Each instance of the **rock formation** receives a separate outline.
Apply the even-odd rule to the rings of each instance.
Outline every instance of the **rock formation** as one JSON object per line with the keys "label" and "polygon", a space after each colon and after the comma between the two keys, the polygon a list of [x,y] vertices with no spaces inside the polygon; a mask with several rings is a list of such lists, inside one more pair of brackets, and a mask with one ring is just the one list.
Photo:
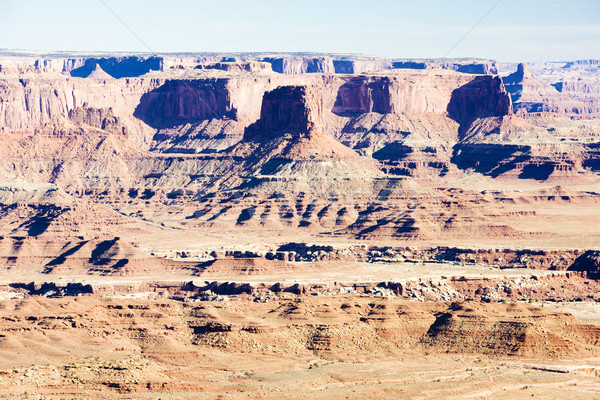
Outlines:
{"label": "rock formation", "polygon": [[467,84],[453,91],[447,110],[450,117],[457,121],[461,126],[461,133],[465,131],[476,119],[480,118],[508,116],[512,114],[512,107],[510,98],[502,82],[501,77],[481,76],[477,77]]}
{"label": "rock formation", "polygon": [[490,60],[470,60],[465,60],[394,60],[392,64],[392,68],[405,69],[428,69],[437,68],[453,70],[459,72],[473,74],[498,75],[498,71],[497,62]]}
{"label": "rock formation", "polygon": [[[218,55],[190,58],[172,59],[179,67],[136,78],[101,80],[74,78],[30,67],[2,69],[0,119],[5,136],[0,169],[4,176],[36,183],[51,183],[68,194],[95,202],[110,200],[116,209],[152,220],[151,215],[168,215],[172,203],[180,205],[188,214],[183,223],[192,230],[219,225],[256,229],[263,226],[361,238],[400,238],[407,239],[453,237],[524,238],[536,236],[507,213],[521,212],[503,204],[502,195],[494,196],[472,188],[454,193],[454,179],[492,179],[550,182],[593,179],[600,168],[600,153],[594,143],[595,121],[578,124],[558,113],[527,113],[520,117],[512,113],[511,99],[498,76],[463,73],[434,68],[422,70],[398,69],[358,75],[314,73],[291,75],[274,72],[241,56],[226,59]],[[582,206],[596,200],[577,191],[552,196],[527,194],[527,212],[565,197]],[[129,196],[151,190],[154,197]],[[43,169],[31,160],[44,159]],[[549,237],[558,233],[553,230],[539,235]],[[531,79],[524,69],[520,81]],[[464,208],[463,198],[469,198],[471,206]],[[534,213],[522,218],[536,221]],[[522,196],[510,191],[507,197]]]}
{"label": "rock formation", "polygon": [[245,129],[244,140],[262,139],[279,134],[289,133],[300,138],[311,138],[319,134],[323,134],[324,126],[323,114],[324,114],[322,93],[320,87],[308,86],[282,86],[263,95],[260,119]]}
{"label": "rock formation", "polygon": [[[482,60],[395,60],[366,56],[303,54],[176,54],[164,55],[0,54],[0,363],[0,396],[133,397],[138,392],[183,396],[224,392],[235,396],[272,397],[296,389],[329,397],[408,397],[437,397],[442,393],[454,398],[492,396],[490,375],[498,392],[516,398],[556,391],[570,398],[596,394],[599,366],[555,365],[557,357],[593,361],[600,343],[600,329],[557,310],[569,310],[591,320],[598,319],[593,307],[600,299],[599,212],[600,124],[596,118],[596,62],[521,66],[503,82],[494,69],[498,64]],[[522,384],[544,372],[548,383],[532,389]],[[538,358],[553,365],[517,366],[519,358]],[[268,380],[279,382],[274,395],[264,392]],[[499,356],[512,358],[511,363],[497,363]]]}
{"label": "rock formation", "polygon": [[370,58],[360,58],[356,59],[350,58],[343,58],[332,61],[336,73],[341,74],[358,74],[370,72],[381,71],[390,69],[392,64],[390,60],[379,58],[368,59]]}
{"label": "rock formation", "polygon": [[510,93],[514,107],[517,113],[555,112],[570,115],[576,115],[588,112],[584,104],[579,101],[560,94],[553,86],[541,82],[534,77],[525,64],[519,64],[516,72],[507,76],[503,79],[506,89]]}
{"label": "rock formation", "polygon": [[440,314],[430,328],[423,342],[432,346],[444,349],[449,352],[464,353],[476,349],[480,353],[514,356],[535,357],[540,351],[551,357],[556,357],[576,351],[579,346],[590,349],[597,343],[599,331],[588,325],[589,333],[580,343],[567,339],[569,328],[562,332],[553,329],[559,326],[567,326],[575,322],[574,318],[550,312],[537,308],[526,308],[517,304],[486,307],[476,304],[454,304],[445,312]]}
{"label": "rock formation", "polygon": [[101,81],[106,80],[114,79],[112,76],[107,73],[101,68],[100,64],[96,64],[96,65],[95,69],[86,77],[89,79]]}
{"label": "rock formation", "polygon": [[363,160],[355,152],[341,144],[325,131],[323,96],[321,88],[316,86],[283,86],[264,94],[262,102],[261,115],[257,122],[246,128],[243,140],[230,151],[235,155],[243,155],[251,160],[252,165],[249,169],[261,168],[259,173],[270,175],[287,174],[297,174],[313,176],[320,174],[328,176],[341,174],[345,176],[371,174],[377,174],[376,166],[367,160]]}
{"label": "rock formation", "polygon": [[80,127],[83,125],[99,129],[115,134],[128,135],[127,127],[121,122],[120,118],[114,115],[112,108],[104,109],[99,109],[88,107],[87,103],[83,103],[82,107],[75,108],[69,111],[68,118],[74,124]]}
{"label": "rock formation", "polygon": [[294,75],[308,73],[332,73],[336,72],[334,66],[333,59],[330,57],[319,57],[315,58],[294,56],[284,56],[280,57],[267,57],[260,60],[271,64],[273,71],[288,75]]}
{"label": "rock formation", "polygon": [[271,65],[267,62],[248,61],[250,62],[227,62],[207,63],[201,64],[195,67],[197,69],[215,69],[219,70],[235,72],[239,72],[244,71],[249,72],[265,70],[271,70]]}

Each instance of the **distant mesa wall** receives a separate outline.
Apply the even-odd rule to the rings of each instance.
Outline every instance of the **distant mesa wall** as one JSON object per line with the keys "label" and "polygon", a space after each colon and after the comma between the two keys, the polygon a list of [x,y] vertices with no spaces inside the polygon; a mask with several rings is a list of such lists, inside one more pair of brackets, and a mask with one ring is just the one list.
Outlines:
{"label": "distant mesa wall", "polygon": [[334,60],[333,62],[335,73],[342,74],[358,74],[362,73],[379,71],[391,69],[392,68],[392,64],[391,60],[387,59],[375,59],[373,60]]}
{"label": "distant mesa wall", "polygon": [[287,75],[295,75],[309,73],[344,74],[358,74],[395,69],[425,69],[438,68],[473,74],[498,74],[497,62],[492,60],[396,60],[380,57],[364,57],[317,55],[296,55],[292,54],[272,55],[264,55],[257,54],[247,55],[241,54],[233,56],[225,54],[209,54],[195,56],[191,55],[171,56],[141,56],[135,55],[116,57],[88,57],[44,58],[35,60],[34,66],[79,77],[86,77],[92,72],[97,64],[110,75],[115,78],[140,76],[151,71],[159,71],[171,68],[192,68],[202,64],[211,63],[243,63],[264,62],[269,63],[275,72]]}
{"label": "distant mesa wall", "polygon": [[473,74],[494,75],[498,74],[498,66],[496,61],[490,60],[464,61],[446,61],[441,59],[439,60],[400,60],[392,62],[392,68],[399,69],[427,69],[438,68],[456,71],[459,72]]}
{"label": "distant mesa wall", "polygon": [[506,89],[511,95],[514,108],[518,114],[522,114],[546,112],[561,113],[575,119],[594,117],[600,113],[600,99],[598,95],[600,87],[596,82],[585,81],[581,82],[559,82],[553,85],[538,80],[525,64],[519,64],[515,72],[503,78]]}
{"label": "distant mesa wall", "polygon": [[583,94],[600,94],[600,82],[578,81],[561,81],[556,83],[552,84],[557,91],[568,94],[577,96]]}
{"label": "distant mesa wall", "polygon": [[273,56],[263,57],[258,56],[244,57],[224,57],[207,60],[207,62],[241,62],[259,61],[270,63],[274,72],[289,75],[295,75],[308,73],[357,74],[395,69],[428,69],[437,68],[472,74],[498,74],[497,62],[492,60],[394,60],[378,57],[371,57],[357,58],[333,56],[323,56],[317,57],[309,56],[283,55],[277,57]]}
{"label": "distant mesa wall", "polygon": [[96,65],[100,65],[103,70],[114,78],[131,77],[135,77],[140,76],[150,71],[161,71],[163,68],[163,57],[155,56],[124,56],[122,57],[112,57],[90,58],[85,57],[77,58],[71,58],[39,59],[35,61],[34,66],[41,68],[46,68],[67,74],[76,77],[87,77],[95,70]]}
{"label": "distant mesa wall", "polygon": [[151,71],[161,71],[163,68],[163,61],[161,57],[144,57],[131,56],[127,57],[95,58],[86,59],[83,65],[70,71],[70,75],[76,77],[86,77],[92,73],[98,64],[108,74],[115,78],[130,77],[135,77],[140,76]]}
{"label": "distant mesa wall", "polygon": [[204,63],[199,65],[194,68],[199,69],[213,69],[226,71],[233,72],[250,72],[257,71],[272,70],[271,64],[266,62],[252,61],[244,62],[222,61],[224,62],[210,63]]}
{"label": "distant mesa wall", "polygon": [[271,64],[273,71],[288,75],[294,75],[306,73],[336,73],[332,58],[327,56],[314,58],[297,56],[285,56],[281,57],[267,57],[260,60]]}
{"label": "distant mesa wall", "polygon": [[585,60],[578,60],[570,62],[567,62],[564,67],[565,69],[570,68],[590,68],[588,67],[596,68],[600,67],[600,59],[589,59]]}

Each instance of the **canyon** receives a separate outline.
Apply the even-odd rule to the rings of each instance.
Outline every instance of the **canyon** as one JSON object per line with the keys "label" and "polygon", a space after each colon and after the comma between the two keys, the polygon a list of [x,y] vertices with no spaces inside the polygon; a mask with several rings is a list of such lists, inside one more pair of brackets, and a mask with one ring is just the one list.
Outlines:
{"label": "canyon", "polygon": [[[227,392],[231,398],[290,398],[377,394],[377,398],[397,398],[400,386],[407,397],[436,398],[446,390],[450,398],[519,398],[536,395],[594,398],[599,395],[600,294],[600,91],[598,61],[510,64],[474,59],[401,60],[374,56],[301,53],[107,54],[20,52],[0,50],[0,301],[1,395],[130,399],[148,392],[179,398]],[[297,382],[303,392],[289,392]]]}

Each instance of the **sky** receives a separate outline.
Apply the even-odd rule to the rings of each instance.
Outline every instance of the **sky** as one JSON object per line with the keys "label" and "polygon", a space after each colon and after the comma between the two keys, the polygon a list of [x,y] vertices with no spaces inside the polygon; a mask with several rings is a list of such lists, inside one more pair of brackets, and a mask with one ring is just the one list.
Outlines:
{"label": "sky", "polygon": [[595,58],[600,59],[600,0],[360,0],[213,0],[209,1],[159,0],[0,0],[0,48],[13,49],[65,51],[159,52],[284,52],[361,53],[397,58],[447,58],[470,57],[494,59],[504,62],[558,61]]}

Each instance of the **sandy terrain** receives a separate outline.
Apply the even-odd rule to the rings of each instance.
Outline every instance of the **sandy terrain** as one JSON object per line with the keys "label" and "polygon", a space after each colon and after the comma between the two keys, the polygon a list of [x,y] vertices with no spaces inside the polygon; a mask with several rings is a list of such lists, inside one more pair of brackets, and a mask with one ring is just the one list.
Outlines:
{"label": "sandy terrain", "polygon": [[[364,397],[438,399],[519,399],[533,397],[546,399],[567,398],[595,399],[600,395],[597,375],[600,370],[600,359],[589,356],[595,353],[580,353],[581,347],[574,347],[570,356],[549,357],[541,343],[530,349],[529,356],[512,357],[487,351],[477,354],[470,350],[445,354],[446,348],[425,344],[418,336],[426,334],[427,326],[415,321],[435,321],[433,311],[448,308],[447,303],[418,304],[348,297],[329,298],[326,307],[322,300],[305,299],[289,314],[273,315],[273,310],[287,310],[287,302],[267,304],[228,302],[184,304],[172,301],[106,300],[82,297],[75,299],[36,299],[3,301],[0,314],[4,321],[0,331],[1,364],[0,393],[7,398],[220,398],[359,398]],[[526,319],[551,314],[522,307],[517,315],[489,314],[491,318]],[[371,318],[378,305],[397,305],[404,311],[397,316]],[[314,333],[323,332],[324,326],[339,330],[341,341],[318,341]],[[337,306],[354,302],[366,319],[363,323]],[[492,328],[487,334],[498,339],[502,350],[502,336]],[[402,321],[416,318],[407,332]],[[242,329],[226,328],[229,323]],[[200,334],[209,327],[212,333]],[[277,329],[282,323],[290,328]]]}

